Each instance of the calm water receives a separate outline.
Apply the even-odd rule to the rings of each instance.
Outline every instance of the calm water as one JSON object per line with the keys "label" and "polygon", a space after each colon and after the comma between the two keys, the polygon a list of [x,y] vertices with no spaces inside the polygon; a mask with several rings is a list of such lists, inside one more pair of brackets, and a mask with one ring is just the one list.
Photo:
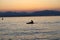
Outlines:
{"label": "calm water", "polygon": [[[46,17],[5,17],[4,20],[1,20],[1,17],[0,20],[0,40],[60,40],[60,16],[48,16]],[[35,24],[25,24],[31,20],[31,19],[34,20]]]}

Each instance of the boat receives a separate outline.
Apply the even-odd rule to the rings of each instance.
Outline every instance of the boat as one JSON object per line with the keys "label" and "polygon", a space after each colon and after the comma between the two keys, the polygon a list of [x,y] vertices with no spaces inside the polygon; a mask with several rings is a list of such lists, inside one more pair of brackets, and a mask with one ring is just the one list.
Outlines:
{"label": "boat", "polygon": [[28,24],[33,24],[35,23],[27,22],[29,23],[25,23]]}

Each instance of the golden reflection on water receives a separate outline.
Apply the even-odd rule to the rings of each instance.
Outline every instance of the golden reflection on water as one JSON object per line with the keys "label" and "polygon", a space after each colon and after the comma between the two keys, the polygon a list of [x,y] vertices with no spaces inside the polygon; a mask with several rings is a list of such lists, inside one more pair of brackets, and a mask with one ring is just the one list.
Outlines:
{"label": "golden reflection on water", "polygon": [[[18,40],[18,39],[22,40],[26,39],[24,40],[35,40],[33,39],[39,40],[37,39],[41,40],[39,39],[43,40],[41,39],[46,40],[58,38],[60,38],[60,16],[48,16],[44,17],[4,17],[4,21],[3,19],[2,21],[0,17],[0,40],[2,38],[6,40],[8,40],[10,38],[13,40]],[[35,24],[30,24],[28,25],[29,24],[25,24],[31,20],[33,20]]]}
{"label": "golden reflection on water", "polygon": [[[3,21],[6,22],[19,22],[30,21],[31,20],[43,22],[44,21],[49,22],[53,21],[52,22],[59,20],[57,21],[60,21],[60,16],[55,16],[57,17],[53,16],[48,17],[50,16],[48,16],[44,17],[46,16],[41,17],[37,16],[39,17],[4,17],[4,20]],[[1,19],[0,17],[0,21],[2,21]]]}

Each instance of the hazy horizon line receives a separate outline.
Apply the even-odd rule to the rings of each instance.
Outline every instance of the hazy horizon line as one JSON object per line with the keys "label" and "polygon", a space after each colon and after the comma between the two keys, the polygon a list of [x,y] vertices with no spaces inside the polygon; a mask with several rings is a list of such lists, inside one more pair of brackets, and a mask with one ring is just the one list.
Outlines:
{"label": "hazy horizon line", "polygon": [[60,11],[60,10],[36,10],[34,11],[0,11],[1,12],[30,12],[41,11]]}

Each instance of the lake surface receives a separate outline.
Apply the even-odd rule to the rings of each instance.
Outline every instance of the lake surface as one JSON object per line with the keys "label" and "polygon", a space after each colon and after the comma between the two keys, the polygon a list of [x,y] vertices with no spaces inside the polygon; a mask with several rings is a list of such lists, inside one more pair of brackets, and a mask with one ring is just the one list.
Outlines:
{"label": "lake surface", "polygon": [[[0,40],[60,40],[60,16],[48,16],[44,17],[46,16],[40,16],[42,17],[39,16],[37,17],[4,17],[4,20],[1,20],[3,18],[0,17]],[[35,24],[25,24],[31,20],[33,20]]]}

